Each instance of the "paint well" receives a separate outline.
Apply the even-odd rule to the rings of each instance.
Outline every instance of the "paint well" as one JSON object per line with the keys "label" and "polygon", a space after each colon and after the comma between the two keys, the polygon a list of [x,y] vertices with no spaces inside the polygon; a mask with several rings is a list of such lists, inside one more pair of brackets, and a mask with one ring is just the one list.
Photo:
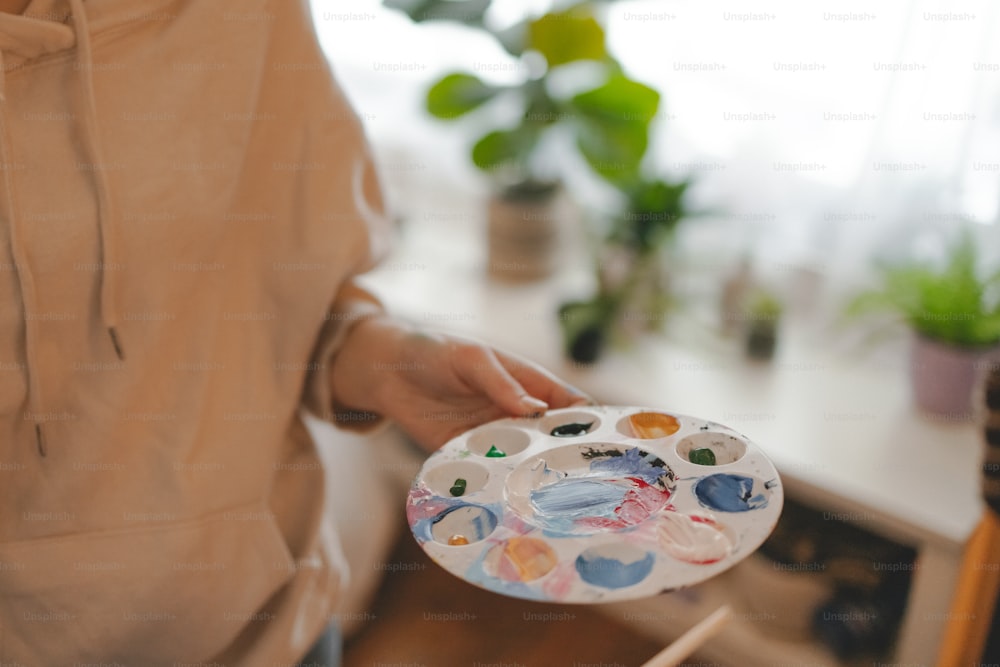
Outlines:
{"label": "paint well", "polygon": [[762,481],[752,477],[741,475],[720,473],[703,477],[695,483],[693,491],[700,503],[710,509],[726,512],[743,512],[752,510],[761,509],[767,506],[770,492]]}
{"label": "paint well", "polygon": [[[478,492],[484,488],[489,480],[490,476],[489,470],[481,463],[474,460],[463,460],[459,461],[448,461],[427,470],[424,475],[424,482],[433,494],[447,498],[459,496],[467,496]],[[464,480],[464,486],[461,493],[454,492],[456,486],[463,486],[458,480]]]}
{"label": "paint well", "polygon": [[665,512],[658,518],[657,533],[662,548],[673,557],[684,562],[695,564],[709,564],[717,562],[728,556],[734,549],[733,540],[723,525],[710,517],[684,515],[676,512]]}
{"label": "paint well", "polygon": [[740,461],[747,453],[747,445],[745,441],[731,434],[711,431],[702,431],[683,438],[677,445],[676,451],[680,459],[702,465],[707,465],[692,458],[692,452],[708,449],[714,457],[716,463],[708,465],[726,465]]}
{"label": "paint well", "polygon": [[489,452],[502,452],[499,457],[511,457],[523,451],[531,443],[531,438],[527,432],[514,426],[494,424],[491,423],[478,428],[471,432],[468,438],[468,450],[474,454],[485,457],[498,457],[497,453],[491,454]]}
{"label": "paint well", "polygon": [[462,536],[470,544],[484,540],[496,527],[498,521],[496,515],[486,508],[474,505],[459,505],[443,512],[434,519],[431,526],[431,535],[433,540],[439,543],[453,546],[452,541],[455,536]]}
{"label": "paint well", "polygon": [[553,549],[544,540],[528,537],[515,537],[491,547],[485,557],[483,565],[486,571],[492,575],[508,582],[527,582],[540,578],[547,574],[556,566],[558,559]]}
{"label": "paint well", "polygon": [[578,556],[575,562],[576,571],[584,581],[592,585],[609,589],[620,589],[640,583],[651,573],[655,560],[654,555],[631,545],[614,543],[597,546],[587,549]]}
{"label": "paint well", "polygon": [[619,431],[630,437],[645,439],[655,439],[667,437],[677,432],[680,428],[680,422],[675,416],[658,412],[640,412],[629,415],[619,423]]}
{"label": "paint well", "polygon": [[555,437],[577,437],[589,433],[595,433],[600,427],[601,421],[597,413],[585,410],[570,410],[566,411],[558,411],[547,415],[539,421],[538,428],[544,434]]}

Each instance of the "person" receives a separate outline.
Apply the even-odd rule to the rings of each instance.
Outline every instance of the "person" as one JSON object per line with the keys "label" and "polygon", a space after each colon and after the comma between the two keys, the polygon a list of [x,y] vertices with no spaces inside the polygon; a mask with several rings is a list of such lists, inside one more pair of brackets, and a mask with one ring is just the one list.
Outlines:
{"label": "person", "polygon": [[323,514],[326,477],[300,415],[303,407],[347,429],[362,430],[391,419],[429,450],[481,422],[586,402],[582,394],[532,363],[471,341],[420,329],[392,318],[355,280],[384,254],[388,232],[374,168],[360,125],[335,83],[316,40],[305,0],[1,0],[0,39],[0,476],[0,663],[39,666],[82,664],[167,665],[290,665],[323,645],[343,574],[331,520]]}

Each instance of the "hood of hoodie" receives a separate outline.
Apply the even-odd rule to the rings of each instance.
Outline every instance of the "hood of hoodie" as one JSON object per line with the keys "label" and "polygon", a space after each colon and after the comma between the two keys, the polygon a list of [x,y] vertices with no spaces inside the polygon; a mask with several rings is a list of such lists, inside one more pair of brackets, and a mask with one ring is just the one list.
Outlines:
{"label": "hood of hoodie", "polygon": [[[297,413],[302,404],[322,405],[326,360],[349,323],[374,307],[370,297],[352,285],[352,276],[370,265],[386,233],[369,213],[379,207],[373,167],[357,120],[334,84],[314,37],[305,1],[261,0],[34,0],[23,16],[0,15],[0,484],[8,501],[0,508],[0,661],[55,665],[101,661],[156,665],[217,659],[250,665],[293,660],[327,621],[339,581],[336,548],[324,517],[324,475]],[[55,622],[60,642],[50,641]]]}
{"label": "hood of hoodie", "polygon": [[0,13],[0,47],[4,60],[4,70],[15,69],[29,61],[51,53],[55,53],[72,48],[75,43],[75,31],[65,23],[69,19],[68,0],[34,0],[26,9],[22,15]]}

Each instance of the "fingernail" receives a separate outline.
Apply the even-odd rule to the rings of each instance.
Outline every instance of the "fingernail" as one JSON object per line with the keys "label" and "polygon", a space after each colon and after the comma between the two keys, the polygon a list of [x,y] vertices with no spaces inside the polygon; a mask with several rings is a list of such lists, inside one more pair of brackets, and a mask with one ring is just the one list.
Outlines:
{"label": "fingernail", "polygon": [[548,404],[534,397],[526,396],[521,398],[521,404],[526,408],[526,412],[529,412],[532,417],[540,417],[548,408]]}

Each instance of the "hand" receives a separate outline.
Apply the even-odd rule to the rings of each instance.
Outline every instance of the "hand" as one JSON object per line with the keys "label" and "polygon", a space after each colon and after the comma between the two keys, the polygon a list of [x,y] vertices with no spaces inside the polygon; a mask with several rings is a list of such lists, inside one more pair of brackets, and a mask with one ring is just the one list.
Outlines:
{"label": "hand", "polygon": [[330,370],[333,393],[338,404],[351,409],[375,412],[393,420],[427,450],[435,450],[453,437],[477,425],[507,416],[528,417],[541,415],[545,410],[594,403],[590,398],[533,363],[475,342],[448,335],[418,331],[385,317],[364,321],[352,329]]}

